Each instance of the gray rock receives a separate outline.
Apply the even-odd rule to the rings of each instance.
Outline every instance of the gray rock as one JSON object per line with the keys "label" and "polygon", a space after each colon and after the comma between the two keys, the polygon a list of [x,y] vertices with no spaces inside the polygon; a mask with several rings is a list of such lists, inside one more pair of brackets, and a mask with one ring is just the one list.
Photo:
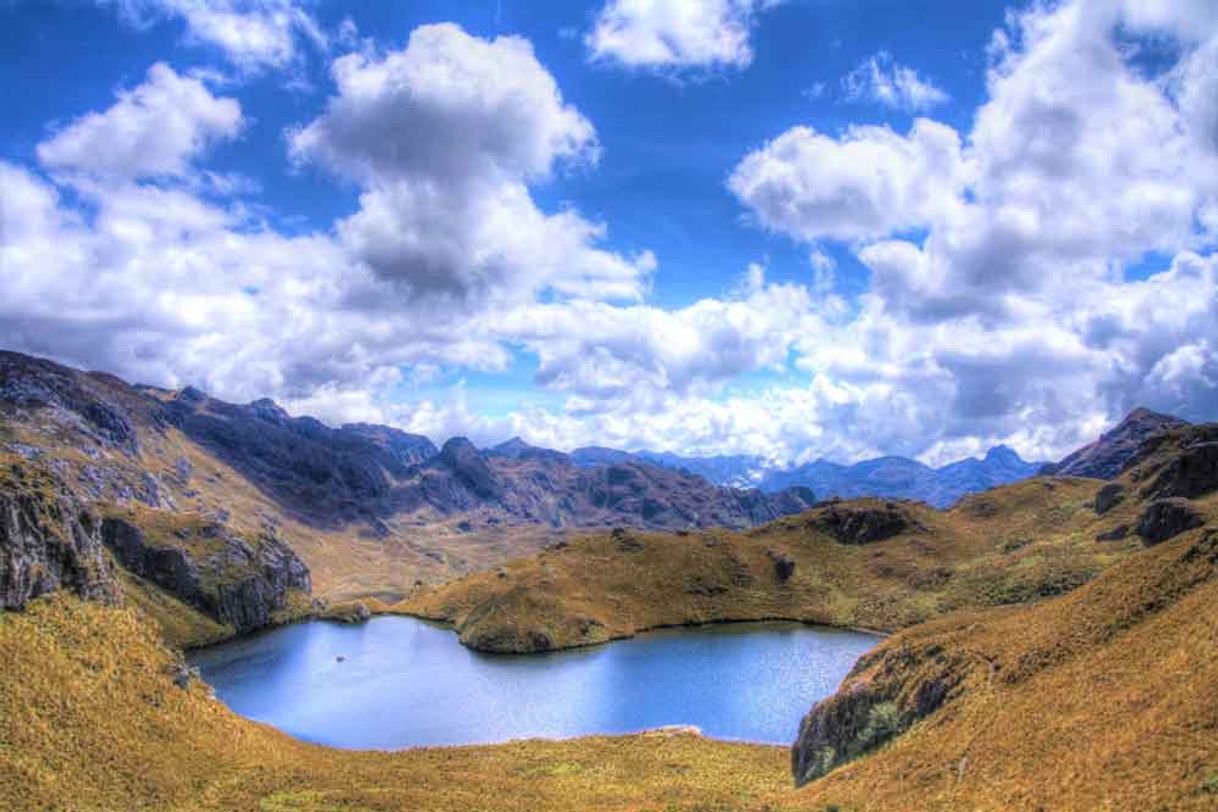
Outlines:
{"label": "gray rock", "polygon": [[0,608],[21,609],[32,599],[60,589],[67,589],[86,599],[111,603],[119,600],[118,585],[104,551],[97,519],[82,507],[63,484],[44,471],[33,470],[23,463],[4,471],[0,478],[0,565]]}
{"label": "gray rock", "polygon": [[1099,515],[1103,515],[1113,508],[1120,504],[1124,499],[1125,491],[1123,486],[1118,483],[1110,483],[1103,486],[1096,494],[1094,505],[1095,512]]}
{"label": "gray rock", "polygon": [[1177,497],[1154,500],[1144,510],[1139,518],[1136,531],[1147,545],[1156,545],[1188,530],[1203,526],[1204,518],[1188,500]]}
{"label": "gray rock", "polygon": [[[123,518],[109,517],[102,523],[102,538],[122,567],[162,588],[221,623],[229,625],[242,632],[268,625],[276,611],[284,608],[289,590],[311,591],[311,581],[307,567],[280,539],[265,533],[253,545],[221,524],[208,524],[199,531],[199,538],[180,539],[174,544],[156,544],[135,524]],[[222,542],[219,552],[214,551],[215,541]]]}

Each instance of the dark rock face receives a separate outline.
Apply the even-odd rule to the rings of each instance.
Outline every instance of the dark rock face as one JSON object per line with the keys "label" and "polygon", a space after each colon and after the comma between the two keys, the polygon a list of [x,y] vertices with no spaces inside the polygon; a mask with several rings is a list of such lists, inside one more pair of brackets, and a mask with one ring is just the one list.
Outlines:
{"label": "dark rock face", "polygon": [[1139,518],[1136,531],[1147,545],[1159,544],[1183,532],[1202,526],[1205,518],[1184,498],[1173,497],[1152,501],[1144,510]]}
{"label": "dark rock face", "polygon": [[1196,498],[1218,490],[1218,441],[1209,440],[1189,444],[1163,466],[1145,492],[1145,496]]}
{"label": "dark rock face", "polygon": [[1122,523],[1107,531],[1097,534],[1096,540],[1102,542],[1123,540],[1128,537],[1130,530],[1129,526]]}
{"label": "dark rock face", "polygon": [[1157,433],[1187,426],[1187,421],[1140,408],[1132,411],[1117,425],[1094,442],[1077,450],[1058,462],[1044,467],[1042,473],[1060,476],[1072,476],[1110,479],[1115,478],[1135,455],[1144,441]]}
{"label": "dark rock face", "polygon": [[1123,486],[1117,483],[1109,483],[1101,488],[1097,493],[1095,499],[1094,508],[1097,515],[1103,515],[1118,505],[1124,500],[1125,490]]}
{"label": "dark rock face", "polygon": [[446,467],[452,475],[476,495],[484,499],[497,499],[501,494],[502,488],[486,459],[469,440],[463,437],[455,437],[446,441],[434,463]]}
{"label": "dark rock face", "polygon": [[938,647],[933,645],[922,648],[881,649],[860,659],[837,693],[817,704],[802,720],[797,738],[792,748],[792,769],[797,787],[818,778],[838,766],[873,750],[942,706],[961,679],[959,672]]}
{"label": "dark rock face", "polygon": [[270,624],[274,613],[285,606],[289,588],[309,592],[311,585],[308,569],[286,545],[273,535],[264,534],[253,545],[219,524],[209,524],[200,531],[197,538],[183,540],[182,546],[153,543],[139,527],[125,519],[110,517],[102,522],[102,538],[124,568],[166,590],[181,600],[240,632],[255,629]]}
{"label": "dark rock face", "polygon": [[118,598],[117,583],[104,552],[97,519],[80,506],[67,490],[44,473],[33,472],[22,462],[0,473],[0,609],[21,609],[31,599],[61,589],[69,590],[88,600],[115,602]]}
{"label": "dark rock face", "polygon": [[887,501],[832,503],[815,511],[808,521],[812,526],[826,533],[842,544],[865,544],[889,538],[904,533],[918,531],[921,527],[905,508],[898,503]]}
{"label": "dark rock face", "polygon": [[773,563],[775,578],[780,582],[786,582],[793,576],[796,569],[796,561],[787,554],[782,551],[772,550],[767,550],[767,554]]}

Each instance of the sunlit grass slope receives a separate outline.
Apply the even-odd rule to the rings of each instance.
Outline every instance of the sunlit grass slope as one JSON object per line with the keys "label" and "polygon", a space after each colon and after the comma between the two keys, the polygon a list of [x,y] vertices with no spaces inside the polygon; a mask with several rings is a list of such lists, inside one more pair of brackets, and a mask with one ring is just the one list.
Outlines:
{"label": "sunlit grass slope", "polygon": [[777,808],[860,810],[1218,810],[1218,529],[1196,530],[1134,556],[1073,593],[1035,606],[957,614],[896,634],[865,662],[838,693],[838,701],[867,690],[898,684],[904,697],[928,680],[949,675],[961,681],[943,707],[872,755],[847,764],[777,804]]}
{"label": "sunlit grass slope", "polygon": [[341,751],[307,744],[232,714],[197,680],[187,691],[175,686],[171,674],[176,658],[159,643],[154,625],[131,609],[107,608],[63,597],[38,601],[23,613],[0,613],[0,661],[5,665],[0,687],[0,810],[48,809],[401,810],[744,809],[765,795],[788,791],[787,753],[780,748],[717,742],[690,735],[648,735],[556,741],[526,741],[494,746],[414,750],[395,753]]}
{"label": "sunlit grass slope", "polygon": [[[715,532],[684,534],[605,533],[415,594],[401,609],[454,623],[464,643],[477,648],[501,651],[526,651],[591,644],[658,626],[733,620],[786,619],[886,630],[903,628],[960,608],[1028,602],[1072,590],[1142,545],[1135,539],[1097,543],[1095,535],[1136,515],[1136,506],[1128,503],[1098,517],[1092,503],[1102,483],[1095,480],[1037,478],[968,497],[951,511],[938,512],[920,503],[859,499],[830,505],[741,533]],[[896,532],[877,540],[849,544],[834,535],[833,520],[857,515]]]}

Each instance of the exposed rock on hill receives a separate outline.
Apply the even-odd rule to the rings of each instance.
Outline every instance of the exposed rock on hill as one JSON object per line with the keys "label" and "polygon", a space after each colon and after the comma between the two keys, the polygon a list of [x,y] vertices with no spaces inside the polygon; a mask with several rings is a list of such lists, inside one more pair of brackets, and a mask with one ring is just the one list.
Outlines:
{"label": "exposed rock on hill", "polygon": [[1187,499],[1176,497],[1155,500],[1146,506],[1138,520],[1137,533],[1148,545],[1159,544],[1186,531],[1204,525],[1204,517]]}
{"label": "exposed rock on hill", "polygon": [[1115,478],[1138,451],[1143,441],[1158,433],[1187,426],[1187,422],[1175,417],[1154,412],[1143,407],[1130,412],[1120,423],[1093,442],[1075,451],[1058,462],[1044,466],[1042,473],[1063,476],[1075,476],[1108,479]]}
{"label": "exposed rock on hill", "polygon": [[906,646],[880,650],[860,658],[843,684],[844,688],[820,703],[802,720],[796,742],[792,749],[792,768],[798,786],[820,777],[838,766],[875,749],[940,707],[961,679],[960,654],[950,659],[941,645],[932,644],[927,646]]}
{"label": "exposed rock on hill", "polygon": [[27,462],[0,454],[0,609],[20,609],[31,599],[61,589],[73,592],[86,599],[110,602],[117,598],[117,582],[104,552],[98,520],[82,506],[61,482]]}
{"label": "exposed rock on hill", "polygon": [[821,530],[843,544],[864,544],[923,529],[908,507],[891,501],[869,500],[856,500],[848,502],[836,502],[814,510],[809,516],[809,524]]}
{"label": "exposed rock on hill", "polygon": [[307,594],[311,588],[310,572],[296,554],[271,532],[248,541],[222,524],[200,518],[145,510],[127,510],[105,517],[102,526],[102,538],[123,568],[153,583],[221,623],[243,632],[271,624],[274,614],[286,607],[291,589]]}

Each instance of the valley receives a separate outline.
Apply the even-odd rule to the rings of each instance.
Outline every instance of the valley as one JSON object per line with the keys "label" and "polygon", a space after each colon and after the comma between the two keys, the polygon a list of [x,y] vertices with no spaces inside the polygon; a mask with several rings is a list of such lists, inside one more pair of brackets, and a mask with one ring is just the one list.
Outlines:
{"label": "valley", "polygon": [[[251,431],[247,415],[203,435],[160,407],[178,398],[27,359],[9,359],[3,376],[0,538],[0,655],[13,664],[0,689],[0,783],[16,808],[74,806],[85,791],[95,808],[336,809],[479,808],[480,788],[493,787],[495,809],[658,808],[782,809],[1137,808],[1206,809],[1213,801],[1218,726],[1207,687],[1215,681],[1218,484],[1218,425],[1163,424],[1137,413],[1081,456],[1120,467],[1113,479],[1043,474],[965,497],[949,509],[879,497],[782,505],[700,480],[682,491],[668,473],[641,472],[641,498],[607,498],[586,527],[558,526],[517,496],[477,497],[542,471],[534,450],[518,445],[485,454],[451,442],[422,462],[393,461],[395,435],[360,427],[360,453],[318,455],[316,473],[298,482],[296,430],[341,442],[312,424],[271,435],[289,451],[223,433]],[[368,753],[311,745],[233,713],[189,668],[180,650],[307,617],[362,621],[371,613],[412,615],[446,622],[468,651],[521,654],[596,646],[653,629],[775,619],[891,633],[853,666],[840,687],[809,708],[792,749],[719,741],[685,729]],[[687,510],[685,498],[723,511],[729,526],[658,529],[647,524]],[[492,520],[499,529],[462,530],[459,523]],[[644,506],[663,497],[673,503],[658,512]],[[377,463],[357,476],[354,461]]]}

